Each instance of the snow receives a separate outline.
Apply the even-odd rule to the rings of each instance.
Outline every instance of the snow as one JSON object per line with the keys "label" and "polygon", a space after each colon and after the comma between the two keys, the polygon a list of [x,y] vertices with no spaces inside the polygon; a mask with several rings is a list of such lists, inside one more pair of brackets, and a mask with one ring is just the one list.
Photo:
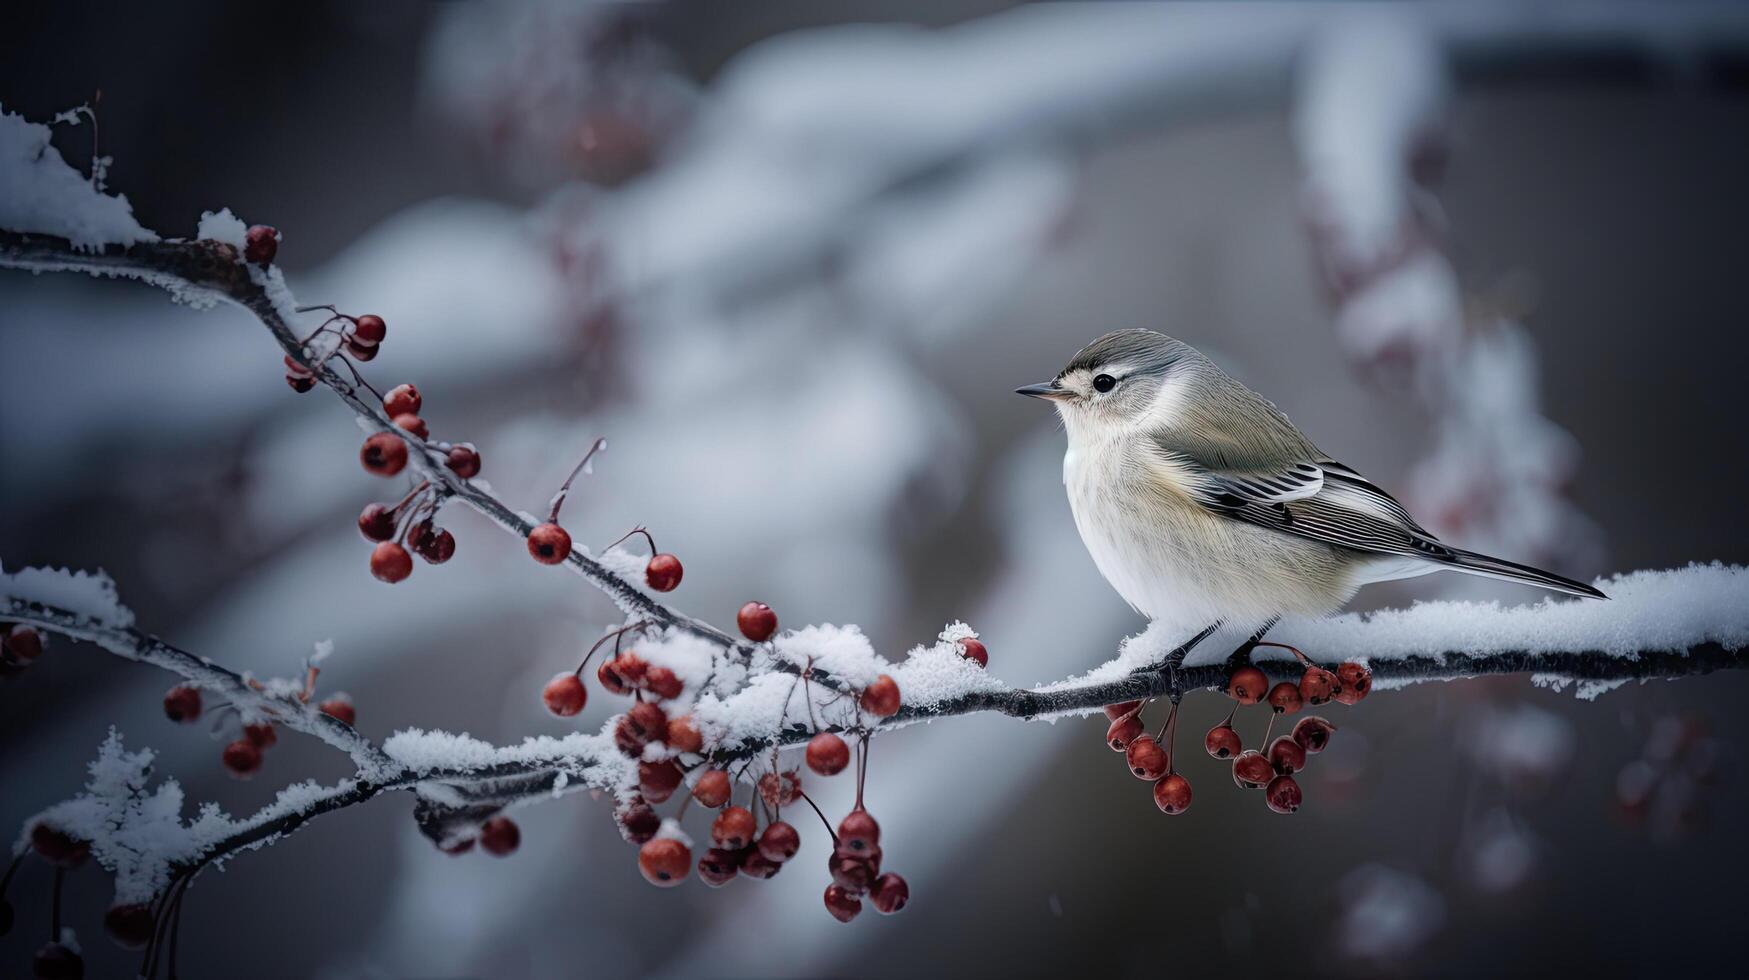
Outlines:
{"label": "snow", "polygon": [[89,178],[67,164],[51,143],[50,126],[31,122],[0,107],[0,229],[57,236],[68,239],[78,249],[94,251],[109,245],[127,245],[158,240],[158,236],[138,223],[125,196],[106,194],[100,190],[100,182]]}
{"label": "snow", "polygon": [[134,622],[133,612],[121,604],[114,581],[102,569],[92,572],[42,567],[29,567],[9,574],[0,565],[0,597],[38,603],[71,612],[96,624],[121,629],[130,628]]}
{"label": "snow", "polygon": [[417,775],[476,772],[500,765],[547,764],[571,772],[590,786],[618,791],[636,783],[636,764],[619,753],[611,738],[611,724],[600,734],[573,733],[562,737],[543,736],[526,738],[517,745],[499,747],[470,735],[408,728],[393,734],[381,746],[389,757]]}
{"label": "snow", "polygon": [[198,239],[211,240],[229,244],[241,251],[247,247],[247,226],[226,207],[217,212],[203,212],[196,233]]}

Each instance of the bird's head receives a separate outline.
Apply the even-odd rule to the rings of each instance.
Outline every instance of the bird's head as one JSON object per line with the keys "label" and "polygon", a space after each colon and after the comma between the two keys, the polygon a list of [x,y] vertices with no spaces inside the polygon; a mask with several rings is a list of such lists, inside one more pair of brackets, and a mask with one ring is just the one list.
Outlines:
{"label": "bird's head", "polygon": [[1051,381],[1019,387],[1015,392],[1054,402],[1073,438],[1129,429],[1145,421],[1168,421],[1171,416],[1178,377],[1191,371],[1200,359],[1188,345],[1152,330],[1131,329],[1106,334],[1080,350]]}

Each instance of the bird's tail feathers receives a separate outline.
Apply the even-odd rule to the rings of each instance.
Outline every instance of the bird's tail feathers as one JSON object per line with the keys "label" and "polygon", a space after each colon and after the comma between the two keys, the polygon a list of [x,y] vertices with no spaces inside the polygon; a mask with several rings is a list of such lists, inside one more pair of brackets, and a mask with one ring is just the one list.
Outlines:
{"label": "bird's tail feathers", "polygon": [[1446,567],[1470,574],[1526,584],[1581,597],[1607,599],[1607,595],[1594,587],[1536,568],[1477,553],[1454,548],[1450,559],[1440,562]]}

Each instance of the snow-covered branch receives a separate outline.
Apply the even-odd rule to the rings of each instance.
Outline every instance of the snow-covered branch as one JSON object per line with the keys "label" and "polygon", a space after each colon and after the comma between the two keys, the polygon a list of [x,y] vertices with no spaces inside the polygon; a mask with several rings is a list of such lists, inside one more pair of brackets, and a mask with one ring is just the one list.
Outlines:
{"label": "snow-covered branch", "polygon": [[[160,846],[161,866],[151,865],[127,838],[70,801],[37,815],[89,840],[100,862],[143,879],[121,888],[124,895],[151,894],[168,881],[295,831],[317,816],[369,801],[390,790],[414,790],[421,796],[420,827],[442,846],[469,839],[496,812],[586,788],[633,796],[641,767],[615,744],[616,716],[601,733],[530,739],[518,746],[497,747],[465,735],[412,730],[395,734],[380,749],[345,725],[295,702],[263,694],[243,677],[128,625],[125,616],[60,608],[30,596],[43,591],[25,585],[3,596],[0,618],[95,643],[118,656],[156,666],[272,714],[277,721],[348,751],[361,765],[357,776],[328,788],[299,783],[249,819],[233,820],[206,813],[172,846]],[[1336,669],[1334,653],[1365,660],[1379,686],[1492,674],[1529,673],[1558,685],[1575,680],[1588,698],[1630,681],[1674,677],[1749,666],[1749,570],[1714,565],[1625,576],[1603,584],[1617,597],[1610,603],[1567,601],[1504,609],[1491,604],[1429,603],[1406,610],[1289,626],[1286,633],[1326,669]],[[1118,657],[1081,677],[1030,689],[999,683],[959,654],[952,639],[917,649],[891,671],[905,693],[905,706],[886,719],[831,713],[836,702],[824,696],[796,710],[787,700],[773,705],[767,684],[719,698],[704,693],[693,704],[712,747],[703,753],[674,752],[692,769],[735,765],[809,741],[821,732],[875,733],[962,714],[992,712],[1031,720],[1095,714],[1105,706],[1225,686],[1235,666],[1222,656],[1192,658],[1189,666],[1170,665],[1190,651],[1152,630],[1126,641]],[[829,656],[835,643],[841,672],[852,675],[882,668],[870,650],[846,652],[843,635],[812,627],[789,635]],[[1305,667],[1285,651],[1264,649],[1252,659],[1273,680],[1293,680]],[[142,786],[147,757],[136,776],[121,783]]]}

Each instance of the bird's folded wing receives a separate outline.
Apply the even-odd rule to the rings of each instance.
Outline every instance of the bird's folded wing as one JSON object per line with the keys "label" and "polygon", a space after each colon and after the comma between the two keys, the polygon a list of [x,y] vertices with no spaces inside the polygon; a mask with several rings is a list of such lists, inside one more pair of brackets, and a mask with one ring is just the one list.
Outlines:
{"label": "bird's folded wing", "polygon": [[1286,461],[1271,466],[1242,469],[1217,468],[1178,448],[1160,444],[1162,456],[1172,464],[1195,501],[1216,514],[1294,536],[1361,551],[1448,561],[1454,553],[1431,534],[1418,525],[1398,501],[1350,468],[1329,459]]}

